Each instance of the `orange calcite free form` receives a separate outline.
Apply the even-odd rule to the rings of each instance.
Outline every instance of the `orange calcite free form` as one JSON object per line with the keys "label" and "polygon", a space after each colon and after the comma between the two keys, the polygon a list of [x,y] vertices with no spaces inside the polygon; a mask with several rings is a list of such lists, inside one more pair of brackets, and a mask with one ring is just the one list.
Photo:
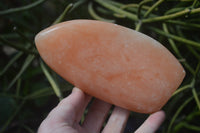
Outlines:
{"label": "orange calcite free form", "polygon": [[127,109],[133,111],[141,113],[151,113],[161,109],[181,83],[185,75],[185,72],[183,68],[176,58],[163,46],[155,40],[143,34],[128,28],[114,24],[105,22],[90,20],[72,20],[52,26],[42,31],[36,36],[35,40],[38,51],[43,59],[51,68],[65,79],[88,94],[107,102]]}

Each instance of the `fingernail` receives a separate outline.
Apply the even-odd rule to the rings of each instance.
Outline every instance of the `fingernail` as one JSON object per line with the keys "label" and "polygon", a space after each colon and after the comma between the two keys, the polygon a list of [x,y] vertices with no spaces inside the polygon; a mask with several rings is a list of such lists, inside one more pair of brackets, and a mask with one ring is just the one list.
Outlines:
{"label": "fingernail", "polygon": [[72,91],[72,93],[80,90],[79,88],[75,87],[74,87]]}

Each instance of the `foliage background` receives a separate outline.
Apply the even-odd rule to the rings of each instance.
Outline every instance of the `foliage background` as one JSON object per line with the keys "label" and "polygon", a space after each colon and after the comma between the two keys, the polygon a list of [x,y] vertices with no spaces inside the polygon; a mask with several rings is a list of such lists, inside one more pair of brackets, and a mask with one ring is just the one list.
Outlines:
{"label": "foliage background", "polygon": [[[199,97],[200,89],[199,85],[200,49],[200,2],[197,0],[148,0],[123,1],[97,0],[70,0],[66,1],[62,0],[11,0],[1,0],[0,3],[0,133],[13,133],[11,132],[20,133],[27,132],[32,133],[36,132],[39,125],[53,107],[64,97],[70,94],[72,86],[57,75],[52,71],[42,62],[34,44],[34,37],[38,32],[54,23],[75,19],[97,19],[103,21],[107,21],[119,24],[137,30],[154,38],[167,47],[179,60],[183,65],[187,74],[182,84],[169,101],[163,108],[167,116],[165,121],[158,132],[163,133],[189,133],[200,132],[200,104]],[[139,114],[132,112],[125,131],[126,133],[133,132],[145,119],[148,115]]]}

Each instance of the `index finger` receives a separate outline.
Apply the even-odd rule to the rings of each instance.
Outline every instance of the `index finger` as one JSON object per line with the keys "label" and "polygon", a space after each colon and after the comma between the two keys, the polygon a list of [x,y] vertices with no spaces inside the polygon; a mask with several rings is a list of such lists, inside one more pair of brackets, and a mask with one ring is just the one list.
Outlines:
{"label": "index finger", "polygon": [[68,123],[69,125],[73,125],[74,122],[79,122],[84,111],[91,98],[92,97],[88,95],[84,93],[84,92],[77,88],[74,88],[71,94],[67,97],[62,100],[49,114],[47,118],[47,119],[51,120],[52,118],[54,122],[55,121],[64,123]]}

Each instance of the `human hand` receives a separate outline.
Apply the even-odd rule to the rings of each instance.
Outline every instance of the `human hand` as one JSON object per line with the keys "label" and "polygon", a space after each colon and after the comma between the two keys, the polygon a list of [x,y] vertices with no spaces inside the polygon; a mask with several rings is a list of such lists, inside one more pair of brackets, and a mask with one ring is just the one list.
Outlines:
{"label": "human hand", "polygon": [[[86,107],[90,100],[91,100],[91,96],[84,94],[84,92],[77,88],[74,88],[72,92],[68,97],[64,99],[51,111],[47,117],[41,124],[38,130],[38,133],[99,133],[105,120],[108,114],[111,106],[112,105],[107,103],[100,100],[96,99],[94,101],[91,105],[83,123],[83,124],[80,125],[79,123]],[[107,123],[102,131],[104,133],[119,133],[123,132],[124,129],[130,112],[128,110],[120,108],[121,107],[115,107]],[[149,116],[145,122],[139,127],[135,133],[154,133],[159,127],[163,121],[165,117],[165,115],[163,111],[159,111]]]}

